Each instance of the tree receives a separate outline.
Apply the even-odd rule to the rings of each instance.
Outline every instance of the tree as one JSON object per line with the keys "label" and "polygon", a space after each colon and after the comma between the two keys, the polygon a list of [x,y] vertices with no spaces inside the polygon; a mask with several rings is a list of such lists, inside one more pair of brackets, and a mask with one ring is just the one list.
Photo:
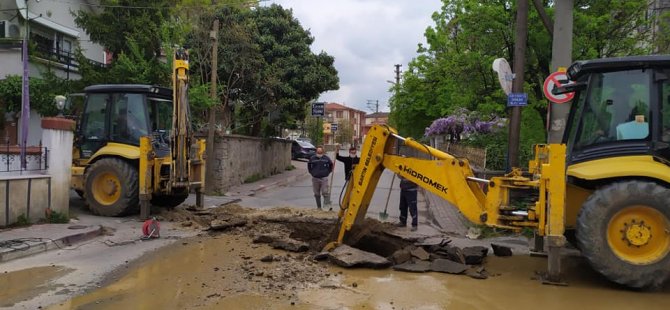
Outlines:
{"label": "tree", "polygon": [[350,122],[346,121],[342,121],[344,122],[338,123],[338,128],[335,135],[336,139],[336,143],[341,144],[353,144],[353,130],[354,132],[353,126]]}
{"label": "tree", "polygon": [[[425,31],[426,45],[419,45],[418,54],[410,63],[408,70],[404,72],[402,82],[391,99],[391,121],[398,126],[401,134],[420,138],[433,120],[453,113],[461,107],[484,114],[492,113],[504,117],[506,97],[500,88],[496,75],[491,68],[492,61],[500,56],[512,61],[513,53],[515,11],[514,2],[502,0],[444,0],[441,10],[433,14],[434,24]],[[576,0],[575,7],[573,58],[580,59],[648,53],[651,45],[648,32],[650,20],[645,17],[647,0]],[[529,31],[524,90],[529,96],[529,107],[523,109],[523,118],[521,131],[522,149],[530,149],[530,144],[544,141],[547,103],[542,94],[542,83],[551,71],[551,38],[543,26],[536,10],[531,9],[529,13]],[[550,16],[554,13],[552,1],[546,1],[545,7]]]}
{"label": "tree", "polygon": [[[297,123],[305,117],[307,104],[318,97],[321,92],[339,88],[337,74],[333,64],[335,59],[324,52],[315,55],[310,49],[313,39],[308,31],[304,30],[298,21],[293,17],[292,12],[277,5],[266,7],[259,7],[251,10],[230,6],[222,8],[215,16],[220,22],[218,76],[222,80],[221,99],[224,124],[232,126],[235,132],[257,136],[274,136],[281,127],[295,127]],[[194,65],[204,81],[208,77],[207,66],[199,64],[206,61],[210,47],[203,45],[194,48]],[[191,35],[192,42],[202,42],[204,30],[209,28],[214,17],[203,16],[199,30]]]}
{"label": "tree", "polygon": [[308,138],[311,140],[313,145],[318,146],[323,143],[323,125],[322,118],[314,117],[309,117],[305,119],[305,130],[306,128]]}
{"label": "tree", "polygon": [[143,58],[148,59],[161,56],[163,44],[163,38],[160,34],[164,31],[163,25],[170,17],[170,9],[179,2],[175,0],[101,0],[100,5],[104,8],[101,12],[80,10],[75,15],[75,23],[85,31],[93,42],[100,44],[110,51],[115,61],[122,54],[131,54],[131,48],[126,42],[132,41],[142,48]]}

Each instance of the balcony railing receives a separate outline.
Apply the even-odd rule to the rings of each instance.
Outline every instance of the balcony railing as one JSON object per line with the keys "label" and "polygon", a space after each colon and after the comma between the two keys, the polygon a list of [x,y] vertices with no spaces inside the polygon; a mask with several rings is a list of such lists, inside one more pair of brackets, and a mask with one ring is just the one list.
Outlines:
{"label": "balcony railing", "polygon": [[[37,44],[34,48],[34,52],[32,55],[46,60],[56,62],[62,65],[62,70],[63,69],[67,72],[78,72],[80,65],[76,58],[74,53],[68,51],[58,50],[45,45]],[[91,64],[98,67],[105,67],[107,66],[103,63],[88,59],[87,61]]]}

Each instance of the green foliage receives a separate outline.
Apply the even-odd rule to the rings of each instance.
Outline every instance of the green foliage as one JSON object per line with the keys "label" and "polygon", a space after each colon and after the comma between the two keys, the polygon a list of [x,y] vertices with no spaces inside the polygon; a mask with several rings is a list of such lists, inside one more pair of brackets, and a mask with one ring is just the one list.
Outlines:
{"label": "green foliage", "polygon": [[307,137],[311,140],[314,146],[318,146],[322,144],[324,140],[323,137],[323,122],[321,118],[312,117],[308,117],[305,121],[305,128],[307,133]]}
{"label": "green foliage", "polygon": [[[58,113],[54,100],[55,95],[65,95],[71,92],[73,82],[59,78],[51,71],[42,72],[42,78],[29,78],[30,103],[31,109],[33,109],[43,116],[52,116]],[[0,80],[0,106],[4,107],[5,111],[12,111],[17,112],[21,111],[22,95],[22,77],[17,75],[7,75],[4,80]]]}
{"label": "green foliage", "polygon": [[253,174],[245,179],[244,181],[245,185],[247,183],[252,183],[258,181],[265,178],[264,177],[264,176],[260,174]]}
{"label": "green foliage", "polygon": [[[80,10],[76,12],[75,23],[87,32],[92,42],[98,43],[105,47],[112,53],[115,60],[123,54],[135,53],[127,42],[131,41],[142,47],[143,60],[161,56],[162,37],[157,35],[165,32],[163,26],[170,16],[170,8],[176,4],[176,0],[101,0],[100,4],[104,6],[103,11],[92,11]],[[132,6],[138,8],[128,9],[123,6]]]}
{"label": "green foliage", "polygon": [[[493,113],[504,117],[506,113],[506,98],[499,85],[497,75],[490,67],[494,59],[502,57],[513,60],[515,11],[514,2],[497,0],[442,0],[443,5],[440,11],[433,13],[434,24],[425,31],[426,45],[419,45],[418,54],[410,63],[408,70],[404,72],[402,82],[391,99],[391,121],[403,135],[419,138],[432,121],[449,114],[462,107],[485,114]],[[647,0],[614,0],[610,1],[580,0],[575,3],[573,59],[583,59],[648,53],[649,27],[650,20],[645,18]],[[546,76],[557,68],[550,68],[552,39],[542,24],[537,11],[531,7],[529,11],[529,29],[524,91],[529,94],[529,106],[523,109],[521,155],[527,159],[531,144],[544,141],[547,103],[542,94],[542,84]],[[503,167],[506,150],[506,139],[502,133],[492,138],[477,137],[469,143],[488,148],[493,167]],[[544,1],[547,12],[553,16],[553,1]]]}
{"label": "green foliage", "polygon": [[353,132],[354,130],[352,124],[347,121],[342,122],[338,123],[338,129],[336,132],[336,143],[340,144],[353,143]]}
{"label": "green foliage", "polygon": [[296,167],[292,165],[290,165],[286,167],[285,170],[287,171],[291,171],[296,169]]}
{"label": "green foliage", "polygon": [[293,16],[291,11],[276,5],[270,5],[252,10],[230,6],[224,7],[213,16],[202,15],[197,26],[188,38],[193,46],[192,52],[193,70],[203,83],[209,80],[210,74],[211,43],[209,37],[209,31],[215,16],[220,22],[217,73],[223,89],[219,94],[222,105],[222,123],[224,127],[231,126],[236,133],[258,136],[275,136],[281,128],[294,127],[306,116],[305,107],[308,102],[317,98],[321,92],[339,88],[337,74],[333,64],[334,58],[324,53],[315,54],[309,49],[314,40]]}
{"label": "green foliage", "polygon": [[127,50],[117,55],[116,60],[109,66],[105,68],[101,68],[87,61],[80,51],[76,52],[80,67],[82,78],[79,82],[83,87],[88,85],[112,83],[113,84],[152,84],[166,86],[172,85],[170,80],[171,74],[170,65],[161,62],[158,56],[146,56],[142,47],[132,39],[127,39]]}
{"label": "green foliage", "polygon": [[17,217],[16,224],[15,222],[14,226],[22,227],[20,226],[29,226],[31,223],[28,219],[25,214],[21,214]]}
{"label": "green foliage", "polygon": [[46,220],[49,223],[61,223],[66,224],[64,223],[69,223],[70,218],[64,213],[63,213],[51,210],[50,215]]}

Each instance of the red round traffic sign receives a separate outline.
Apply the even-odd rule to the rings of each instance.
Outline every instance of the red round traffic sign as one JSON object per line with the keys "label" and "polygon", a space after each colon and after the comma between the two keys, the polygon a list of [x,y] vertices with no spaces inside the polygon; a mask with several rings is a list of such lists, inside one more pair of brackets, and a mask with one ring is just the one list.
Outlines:
{"label": "red round traffic sign", "polygon": [[569,101],[574,98],[574,92],[556,95],[555,95],[550,92],[556,87],[562,86],[561,81],[568,80],[567,76],[565,72],[555,72],[545,79],[543,87],[543,92],[546,98],[550,101],[557,103],[564,103]]}

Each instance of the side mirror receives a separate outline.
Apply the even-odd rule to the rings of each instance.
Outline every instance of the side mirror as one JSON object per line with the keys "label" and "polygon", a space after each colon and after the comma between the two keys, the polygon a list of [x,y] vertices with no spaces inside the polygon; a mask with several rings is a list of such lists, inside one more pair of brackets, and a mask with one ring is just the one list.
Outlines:
{"label": "side mirror", "polygon": [[572,83],[566,84],[562,86],[553,88],[551,92],[552,92],[553,95],[557,95],[569,93],[585,89],[588,83],[584,82],[574,82],[576,83]]}

